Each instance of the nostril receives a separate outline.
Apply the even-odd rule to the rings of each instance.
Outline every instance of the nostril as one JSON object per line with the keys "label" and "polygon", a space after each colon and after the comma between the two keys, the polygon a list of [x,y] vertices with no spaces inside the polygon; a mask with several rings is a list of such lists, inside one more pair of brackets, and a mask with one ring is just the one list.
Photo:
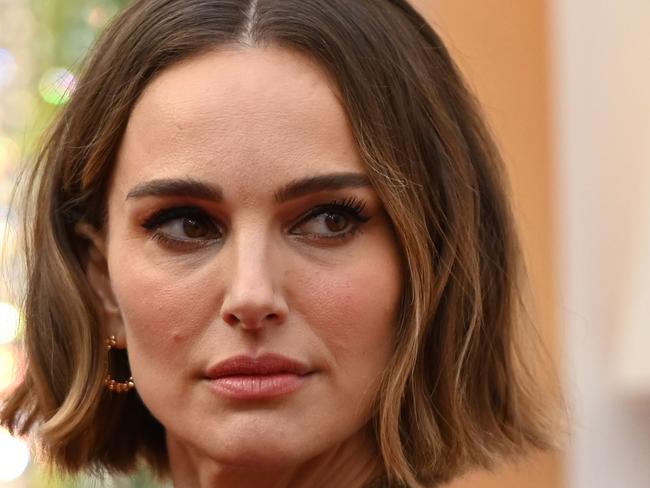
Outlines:
{"label": "nostril", "polygon": [[224,317],[224,321],[228,324],[232,326],[237,325],[240,321],[238,317],[234,314],[230,313],[231,314],[226,314]]}
{"label": "nostril", "polygon": [[254,314],[247,316],[243,314],[231,313],[224,314],[223,319],[228,325],[233,326],[243,325],[246,328],[257,328],[262,327],[266,324],[276,324],[281,322],[281,314],[275,313],[269,313],[265,315],[258,315],[256,318]]}

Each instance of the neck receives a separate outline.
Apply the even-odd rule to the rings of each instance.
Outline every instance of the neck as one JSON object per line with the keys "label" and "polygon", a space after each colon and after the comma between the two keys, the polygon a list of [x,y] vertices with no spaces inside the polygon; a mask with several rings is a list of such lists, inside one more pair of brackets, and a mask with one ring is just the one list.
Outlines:
{"label": "neck", "polygon": [[360,433],[331,449],[307,461],[270,468],[257,468],[249,466],[226,465],[205,455],[168,435],[167,442],[172,479],[175,488],[257,488],[261,486],[272,488],[308,488],[316,486],[324,488],[337,488],[343,486],[347,488],[364,488],[381,473],[378,453],[368,435]]}

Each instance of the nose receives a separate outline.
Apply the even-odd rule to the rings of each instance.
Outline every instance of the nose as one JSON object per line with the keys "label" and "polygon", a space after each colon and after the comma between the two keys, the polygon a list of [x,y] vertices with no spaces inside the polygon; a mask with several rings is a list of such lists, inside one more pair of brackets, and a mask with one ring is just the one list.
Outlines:
{"label": "nose", "polygon": [[234,239],[231,256],[223,256],[230,259],[231,265],[228,272],[226,290],[220,312],[222,320],[230,326],[238,326],[244,329],[251,330],[259,329],[271,325],[278,325],[285,322],[288,312],[288,308],[279,286],[281,270],[277,269],[279,260],[274,260],[268,244],[258,237],[252,236],[248,239],[242,237]]}

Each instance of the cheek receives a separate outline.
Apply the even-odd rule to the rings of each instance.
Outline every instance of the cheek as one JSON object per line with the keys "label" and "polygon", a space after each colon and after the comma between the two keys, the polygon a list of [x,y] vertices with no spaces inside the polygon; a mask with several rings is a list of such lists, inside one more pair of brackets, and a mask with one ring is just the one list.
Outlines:
{"label": "cheek", "polygon": [[144,256],[131,253],[116,261],[116,265],[110,270],[115,294],[121,310],[126,332],[129,348],[152,359],[156,356],[169,358],[171,353],[175,352],[190,338],[200,335],[202,330],[213,321],[216,313],[217,297],[206,300],[206,292],[205,285],[201,286],[200,273],[179,273],[175,267],[158,263],[154,265]]}
{"label": "cheek", "polygon": [[[370,369],[383,365],[391,351],[401,291],[400,265],[393,247],[371,243],[359,253],[352,252],[342,260],[323,264],[316,260],[291,259],[292,264],[280,280],[290,311],[285,337],[296,335],[305,338],[312,336],[329,351],[330,359],[336,364],[354,367],[351,363],[363,359]],[[150,365],[169,371],[175,358],[180,358],[185,351],[201,349],[214,335],[215,324],[219,321],[221,304],[229,284],[220,281],[219,263],[210,258],[210,262],[189,261],[181,263],[176,256],[172,262],[153,261],[146,251],[136,253],[126,240],[124,245],[114,246],[109,264],[113,287],[124,321],[129,352],[136,364]],[[220,332],[219,342],[225,348],[231,337]],[[384,239],[381,244],[391,241]]]}
{"label": "cheek", "polygon": [[300,284],[295,291],[300,294],[294,298],[298,304],[296,308],[305,316],[305,321],[310,324],[317,335],[336,352],[343,354],[368,355],[390,350],[395,329],[401,288],[398,266],[394,259],[380,260],[359,260],[355,265],[340,269],[308,273],[300,279]]}

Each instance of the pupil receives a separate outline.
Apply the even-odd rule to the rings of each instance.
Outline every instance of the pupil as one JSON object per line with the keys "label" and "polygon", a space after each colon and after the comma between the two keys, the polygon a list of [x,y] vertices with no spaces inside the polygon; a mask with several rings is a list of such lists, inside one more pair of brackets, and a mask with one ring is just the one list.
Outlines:
{"label": "pupil", "polygon": [[333,232],[339,232],[345,229],[347,225],[347,218],[340,214],[327,214],[326,217],[325,223],[328,229]]}
{"label": "pupil", "polygon": [[197,220],[189,218],[183,219],[183,231],[188,237],[195,238],[205,237],[205,231]]}

